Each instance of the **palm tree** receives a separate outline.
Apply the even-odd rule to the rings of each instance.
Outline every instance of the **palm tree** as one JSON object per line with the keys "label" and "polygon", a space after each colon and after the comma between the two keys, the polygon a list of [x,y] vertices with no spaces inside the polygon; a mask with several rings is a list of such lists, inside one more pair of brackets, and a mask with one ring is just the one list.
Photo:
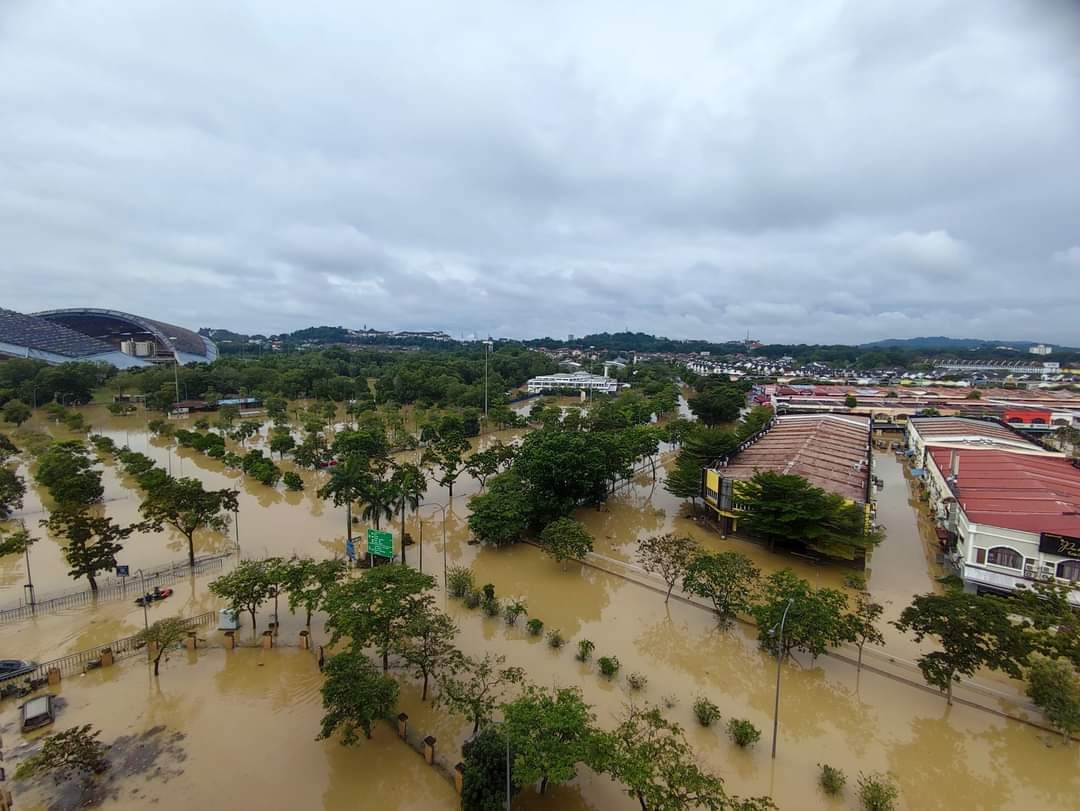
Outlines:
{"label": "palm tree", "polygon": [[421,467],[411,463],[399,464],[395,464],[391,480],[393,482],[401,516],[401,548],[402,564],[406,564],[405,539],[405,521],[407,509],[417,510],[428,484]]}
{"label": "palm tree", "polygon": [[326,499],[331,499],[336,506],[346,506],[347,530],[347,545],[352,543],[352,521],[351,506],[354,501],[364,499],[371,488],[372,475],[368,468],[366,456],[353,455],[347,457],[332,469],[327,483],[318,490],[318,497]]}
{"label": "palm tree", "polygon": [[383,517],[389,520],[393,517],[395,506],[397,502],[396,489],[394,482],[388,474],[389,470],[389,462],[382,460],[371,460],[368,477],[363,491],[359,497],[363,504],[361,518],[366,521],[371,521],[376,529],[380,529],[380,522]]}

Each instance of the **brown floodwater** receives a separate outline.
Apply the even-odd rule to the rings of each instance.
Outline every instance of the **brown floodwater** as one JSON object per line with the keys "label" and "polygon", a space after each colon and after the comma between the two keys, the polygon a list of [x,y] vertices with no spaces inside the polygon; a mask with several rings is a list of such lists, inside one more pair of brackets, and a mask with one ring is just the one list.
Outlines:
{"label": "brown floodwater", "polygon": [[[530,544],[495,550],[468,545],[467,500],[480,487],[463,475],[447,514],[445,550],[439,510],[423,508],[423,568],[441,581],[444,561],[473,565],[478,584],[491,581],[501,597],[520,596],[549,629],[559,629],[569,642],[559,653],[524,632],[437,595],[461,627],[460,646],[468,654],[502,653],[540,685],[580,685],[603,726],[611,726],[627,701],[676,700],[667,714],[684,726],[703,766],[725,777],[730,791],[743,795],[771,794],[783,809],[838,808],[816,786],[818,763],[829,763],[848,772],[850,797],[858,771],[892,771],[901,789],[901,808],[1053,809],[1073,806],[1080,790],[1080,752],[1039,729],[962,703],[950,708],[939,695],[829,656],[784,666],[778,759],[769,758],[776,662],[757,650],[754,629],[742,624],[719,630],[708,610],[676,600],[665,606],[662,594],[629,579],[589,566],[556,564]],[[316,674],[307,669],[310,653],[251,651],[175,654],[163,670],[159,690],[135,662],[64,683],[65,694],[77,695],[59,724],[92,722],[106,730],[106,739],[161,723],[186,734],[184,774],[155,789],[170,803],[174,784],[211,807],[245,804],[337,807],[385,799],[388,808],[439,808],[445,782],[385,729],[355,750],[313,741],[319,717]],[[147,437],[142,417],[114,418],[100,409],[88,419],[100,431],[181,470],[215,487],[241,488],[240,541],[244,555],[305,553],[321,557],[343,553],[345,512],[312,497],[321,475],[305,471],[306,493],[281,493],[224,471],[218,463]],[[708,548],[739,548],[767,572],[788,565],[818,585],[840,586],[843,572],[774,553],[741,539],[724,539],[682,514],[681,503],[662,490],[662,471],[640,474],[603,507],[577,513],[593,533],[604,569],[632,562],[638,538],[669,530],[691,535]],[[881,454],[877,471],[885,481],[878,518],[889,534],[870,562],[870,589],[893,617],[913,594],[933,589],[933,566],[900,463]],[[142,626],[142,612],[125,600],[0,628],[5,655],[43,659],[133,633]],[[584,771],[571,785],[552,788],[546,801],[525,790],[514,808],[637,808],[608,778]],[[414,731],[435,735],[446,766],[455,762],[468,725],[420,703],[417,686],[405,679],[401,702]],[[758,746],[744,752],[729,741],[721,726],[701,728],[690,709],[697,696],[707,696],[727,718],[748,717],[764,734]],[[130,538],[122,558],[137,567],[183,556],[180,540],[163,533]],[[216,607],[204,577],[180,581],[175,596],[152,610],[190,615]],[[120,520],[136,520],[139,498],[134,486],[106,464],[107,512]],[[45,539],[31,553],[38,587],[69,587],[57,542]],[[1011,682],[992,681],[1000,696],[959,687],[957,694],[1019,715],[1037,718]],[[623,667],[612,682],[572,656],[579,639],[596,643],[595,657],[615,654]],[[888,671],[919,678],[901,663],[916,650],[891,630],[886,653],[867,657]],[[25,574],[22,558],[0,560],[0,595],[17,600]],[[294,639],[302,621],[283,609],[282,640]],[[233,535],[200,538],[200,552],[227,548]],[[129,778],[115,803],[135,804],[139,778]],[[641,694],[629,690],[624,676],[637,670],[649,679]],[[425,503],[446,503],[445,489],[431,485]],[[42,509],[35,494],[28,496],[25,514]],[[419,538],[417,518],[410,515],[406,529]],[[410,565],[419,563],[419,548],[408,549]],[[267,605],[260,616],[260,631],[272,611]],[[885,668],[889,654],[902,662]],[[320,617],[312,630],[322,639]],[[521,432],[502,432],[505,442]],[[253,637],[245,620],[243,638]],[[2,708],[10,720],[13,703]]]}

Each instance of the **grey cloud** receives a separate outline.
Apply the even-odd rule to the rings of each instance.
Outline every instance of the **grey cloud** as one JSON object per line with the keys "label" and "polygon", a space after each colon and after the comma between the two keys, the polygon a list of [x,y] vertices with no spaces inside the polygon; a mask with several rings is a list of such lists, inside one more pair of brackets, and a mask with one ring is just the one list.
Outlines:
{"label": "grey cloud", "polygon": [[629,328],[687,337],[732,338],[751,330],[761,340],[851,341],[931,332],[1080,343],[1069,303],[1052,287],[1074,276],[1080,241],[1080,71],[1078,11],[1068,2],[963,4],[941,1],[818,4],[694,2],[673,11],[618,3],[529,5],[488,2],[453,8],[407,1],[388,7],[335,3],[304,10],[282,0],[223,4],[202,0],[94,5],[25,0],[0,5],[0,279],[7,283],[3,305],[26,310],[74,304],[122,306],[183,323],[269,332],[328,322],[519,336]]}

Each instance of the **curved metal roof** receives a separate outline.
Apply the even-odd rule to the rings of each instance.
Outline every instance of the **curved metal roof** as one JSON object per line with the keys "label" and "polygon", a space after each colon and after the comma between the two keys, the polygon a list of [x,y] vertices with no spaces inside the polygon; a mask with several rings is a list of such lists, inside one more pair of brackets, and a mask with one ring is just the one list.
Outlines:
{"label": "curved metal roof", "polygon": [[77,322],[83,318],[109,319],[126,324],[153,335],[165,346],[170,349],[180,362],[184,362],[183,355],[192,360],[202,360],[211,361],[217,358],[218,352],[216,345],[207,338],[185,328],[121,311],[97,308],[65,308],[44,311],[32,314],[36,317],[58,323],[78,331]]}

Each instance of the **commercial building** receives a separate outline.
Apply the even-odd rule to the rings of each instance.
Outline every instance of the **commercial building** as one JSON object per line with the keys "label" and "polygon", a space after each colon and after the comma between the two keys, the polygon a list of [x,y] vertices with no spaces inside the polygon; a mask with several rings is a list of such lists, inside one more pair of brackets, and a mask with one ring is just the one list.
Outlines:
{"label": "commercial building", "polygon": [[1035,581],[1052,580],[1074,585],[1069,600],[1080,607],[1080,464],[1059,455],[1024,452],[1016,449],[928,446],[922,471],[944,553],[969,591],[1005,593],[1027,588]]}
{"label": "commercial building", "polygon": [[540,376],[527,380],[527,393],[534,394],[549,391],[569,390],[614,393],[618,391],[619,383],[614,378],[610,378],[606,374],[602,376],[583,371],[568,373],[558,373]]}
{"label": "commercial building", "polygon": [[917,468],[925,465],[928,447],[1001,449],[1026,454],[1059,456],[1057,452],[1048,450],[1008,426],[995,421],[954,417],[927,417],[910,419],[906,427],[908,444],[913,453]]}
{"label": "commercial building", "polygon": [[832,414],[779,415],[758,434],[747,439],[731,456],[718,460],[703,471],[703,498],[720,520],[722,532],[736,531],[741,511],[738,498],[738,482],[752,478],[760,470],[801,476],[814,486],[842,496],[849,501],[863,506],[869,522],[872,510],[870,481],[872,459],[869,418],[859,416]]}

